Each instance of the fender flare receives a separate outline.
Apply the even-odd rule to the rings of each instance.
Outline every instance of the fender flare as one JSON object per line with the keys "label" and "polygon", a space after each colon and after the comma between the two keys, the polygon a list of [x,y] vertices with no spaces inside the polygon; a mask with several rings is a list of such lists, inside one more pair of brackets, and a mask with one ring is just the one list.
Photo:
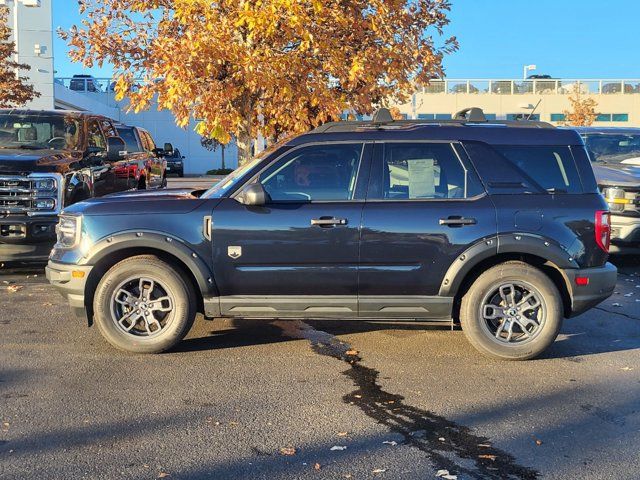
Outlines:
{"label": "fender flare", "polygon": [[467,249],[450,265],[441,284],[439,292],[439,296],[451,297],[455,296],[468,273],[483,261],[497,255],[509,253],[534,255],[547,260],[552,263],[559,269],[576,269],[580,268],[575,259],[568,253],[567,248],[555,241],[542,236],[528,233],[511,233],[483,239]]}
{"label": "fender flare", "polygon": [[110,255],[129,248],[146,248],[164,252],[175,257],[183,263],[194,277],[202,297],[217,297],[218,293],[212,271],[205,261],[189,246],[177,237],[150,230],[136,230],[118,233],[98,240],[84,257],[79,264],[84,265],[95,265]]}

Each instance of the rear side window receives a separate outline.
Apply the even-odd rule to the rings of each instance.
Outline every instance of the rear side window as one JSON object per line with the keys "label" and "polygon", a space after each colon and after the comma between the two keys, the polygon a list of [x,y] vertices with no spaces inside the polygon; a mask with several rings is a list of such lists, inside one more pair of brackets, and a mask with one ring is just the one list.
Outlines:
{"label": "rear side window", "polygon": [[122,138],[125,143],[127,152],[140,152],[140,148],[138,144],[138,141],[136,137],[133,129],[125,128],[127,129],[118,129],[119,136]]}
{"label": "rear side window", "polygon": [[443,143],[394,143],[390,142],[383,145],[382,155],[377,154],[374,165],[368,199],[389,200],[459,199],[474,196],[482,192],[481,187],[471,178],[454,151],[452,145]]}
{"label": "rear side window", "polygon": [[544,189],[550,192],[561,193],[582,193],[582,186],[571,150],[568,146],[495,146],[493,147],[515,166],[522,171]]}

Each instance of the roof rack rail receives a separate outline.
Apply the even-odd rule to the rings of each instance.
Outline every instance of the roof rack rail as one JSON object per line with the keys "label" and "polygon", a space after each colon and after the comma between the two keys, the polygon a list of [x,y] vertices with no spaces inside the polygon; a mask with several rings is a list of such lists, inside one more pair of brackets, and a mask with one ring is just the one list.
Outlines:
{"label": "roof rack rail", "polygon": [[314,129],[309,133],[344,132],[349,132],[368,128],[381,129],[386,129],[417,126],[455,126],[478,125],[493,125],[511,127],[538,128],[557,128],[553,125],[546,122],[527,120],[488,120],[485,115],[482,109],[477,107],[470,107],[462,110],[456,113],[451,120],[438,120],[418,119],[394,120],[388,108],[381,108],[376,111],[370,121],[346,121],[330,122],[322,125]]}

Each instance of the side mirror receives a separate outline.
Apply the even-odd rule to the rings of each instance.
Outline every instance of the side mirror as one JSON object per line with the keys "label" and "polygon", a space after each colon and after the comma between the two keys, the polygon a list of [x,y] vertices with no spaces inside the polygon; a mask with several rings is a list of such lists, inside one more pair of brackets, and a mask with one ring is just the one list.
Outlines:
{"label": "side mirror", "polygon": [[152,151],[152,153],[158,157],[162,157],[166,155],[167,153],[166,151],[161,148],[154,148]]}
{"label": "side mirror", "polygon": [[126,149],[125,142],[119,137],[108,137],[107,140],[107,147],[106,160],[111,162],[115,162],[120,160],[126,153]]}
{"label": "side mirror", "polygon": [[174,149],[171,143],[164,143],[164,151],[166,155],[172,155],[174,150]]}
{"label": "side mirror", "polygon": [[266,204],[267,198],[267,194],[263,187],[260,183],[256,182],[244,188],[241,192],[236,198],[239,202],[245,205],[252,206],[261,206]]}

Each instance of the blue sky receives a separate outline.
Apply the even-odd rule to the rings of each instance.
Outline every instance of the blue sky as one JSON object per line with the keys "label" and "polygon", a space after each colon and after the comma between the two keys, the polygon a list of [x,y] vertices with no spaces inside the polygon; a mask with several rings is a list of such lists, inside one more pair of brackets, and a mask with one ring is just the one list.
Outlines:
{"label": "blue sky", "polygon": [[[537,64],[537,73],[567,78],[640,78],[640,43],[638,36],[640,17],[640,0],[452,0],[451,24],[448,29],[449,35],[456,35],[460,43],[460,50],[445,59],[445,67],[449,78],[521,78],[524,64]],[[67,28],[80,21],[76,0],[54,0],[54,27]],[[69,76],[80,71],[81,67],[70,62],[66,55],[66,44],[57,38],[53,41],[57,76]],[[94,68],[88,71],[96,76],[109,76],[111,72],[108,68]]]}

